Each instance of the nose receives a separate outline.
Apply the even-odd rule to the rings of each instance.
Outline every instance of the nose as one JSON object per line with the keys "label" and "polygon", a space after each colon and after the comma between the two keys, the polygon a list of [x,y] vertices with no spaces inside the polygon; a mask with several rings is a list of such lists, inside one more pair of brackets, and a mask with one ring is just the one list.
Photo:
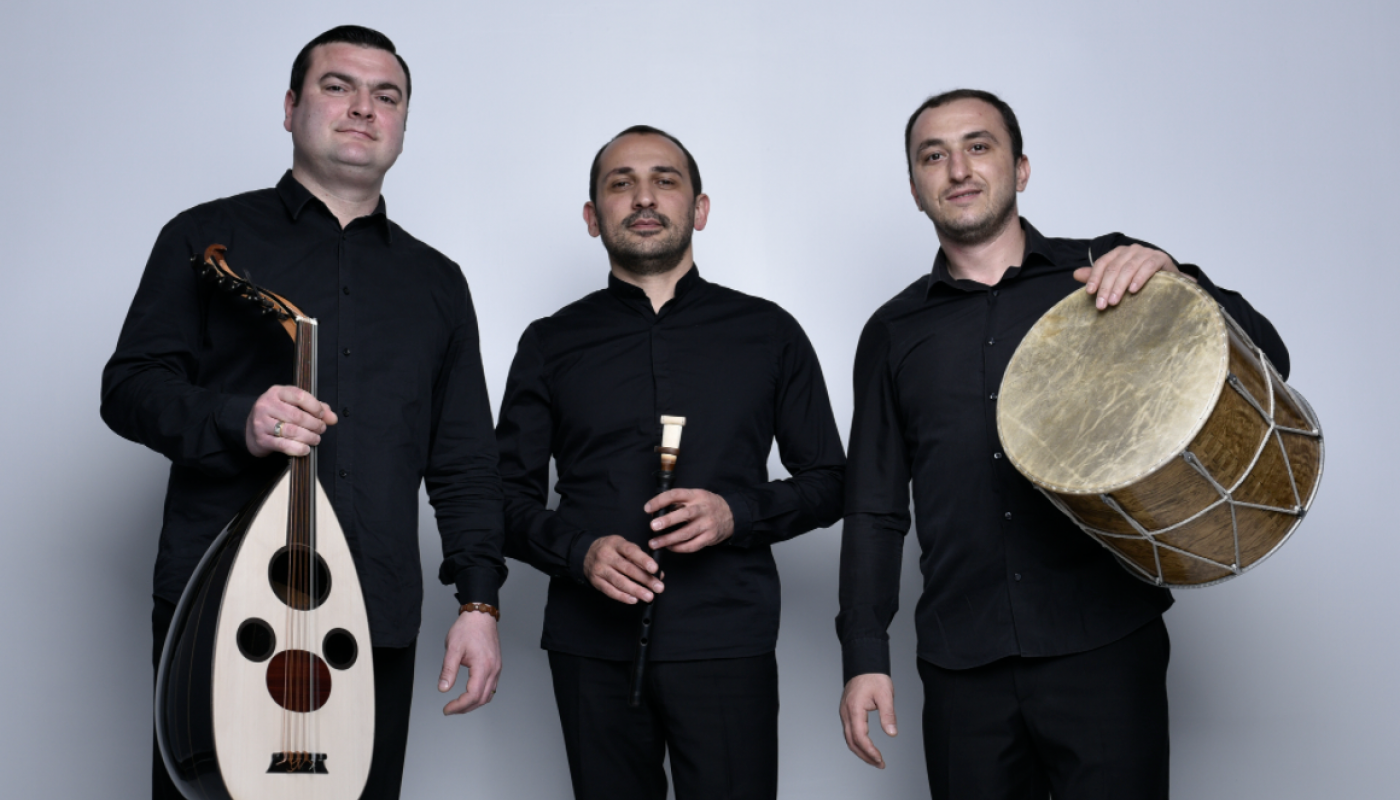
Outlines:
{"label": "nose", "polygon": [[954,151],[949,158],[949,177],[955,181],[961,181],[966,179],[970,176],[969,165],[969,160],[967,154],[959,151]]}
{"label": "nose", "polygon": [[650,182],[645,180],[639,180],[633,198],[633,208],[637,209],[648,208],[654,208],[656,204],[655,196]]}
{"label": "nose", "polygon": [[374,106],[372,101],[371,92],[367,89],[363,88],[355,92],[349,108],[349,113],[353,118],[371,120],[374,116]]}

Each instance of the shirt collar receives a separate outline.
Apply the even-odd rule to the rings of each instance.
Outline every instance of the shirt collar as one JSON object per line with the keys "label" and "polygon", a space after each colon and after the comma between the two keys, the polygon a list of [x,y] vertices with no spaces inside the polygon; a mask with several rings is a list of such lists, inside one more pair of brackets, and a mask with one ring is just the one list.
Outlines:
{"label": "shirt collar", "polygon": [[[609,270],[608,279],[608,291],[617,297],[634,299],[639,298],[646,299],[646,292],[640,287],[622,280]],[[700,277],[698,265],[692,264],[690,268],[676,284],[673,301],[677,301],[698,286],[707,283]]]}
{"label": "shirt collar", "polygon": [[[320,199],[316,197],[294,177],[293,172],[289,168],[277,184],[276,189],[293,221],[298,221],[309,204],[314,204],[322,209],[334,220],[334,216]],[[380,229],[388,243],[393,243],[393,226],[389,224],[386,201],[381,193],[376,209],[370,215],[351,221],[351,227],[370,223]]]}
{"label": "shirt collar", "polygon": [[[1026,218],[1022,217],[1018,220],[1025,235],[1025,248],[1020,265],[1010,267],[1001,278],[1003,282],[1014,279],[1024,270],[1033,268],[1044,263],[1051,263],[1050,250],[1046,239]],[[985,285],[973,281],[953,278],[949,270],[946,255],[941,246],[934,261],[925,297],[931,295],[935,286],[942,284],[963,291],[975,291],[987,289]]]}

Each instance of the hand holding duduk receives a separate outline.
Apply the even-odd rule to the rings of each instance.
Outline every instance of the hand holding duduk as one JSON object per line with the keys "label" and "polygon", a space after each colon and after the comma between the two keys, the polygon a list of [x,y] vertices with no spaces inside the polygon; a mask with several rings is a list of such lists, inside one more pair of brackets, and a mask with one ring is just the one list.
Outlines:
{"label": "hand holding duduk", "polygon": [[[648,543],[652,550],[668,549],[678,553],[692,553],[727,540],[734,533],[733,514],[725,499],[709,491],[697,489],[673,489],[650,499],[643,509],[649,515],[669,506],[676,506],[673,510],[649,523],[653,532],[663,531],[674,526],[675,530],[654,537]],[[641,547],[617,534],[597,539],[590,547],[584,561],[584,572],[591,584],[611,599],[625,603],[649,602],[664,589],[658,563]]]}

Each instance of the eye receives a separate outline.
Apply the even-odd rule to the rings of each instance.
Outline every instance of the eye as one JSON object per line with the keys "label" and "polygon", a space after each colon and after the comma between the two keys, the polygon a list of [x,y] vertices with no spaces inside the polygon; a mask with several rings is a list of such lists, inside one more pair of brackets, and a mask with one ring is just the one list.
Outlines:
{"label": "eye", "polygon": [[397,98],[393,96],[387,95],[381,95],[378,99],[382,102],[392,106],[397,105]]}
{"label": "eye", "polygon": [[325,85],[325,91],[332,93],[339,93],[344,91],[347,89],[341,84],[336,84],[334,83]]}
{"label": "eye", "polygon": [[970,149],[974,152],[985,152],[990,148],[984,143],[974,143]]}
{"label": "eye", "polygon": [[934,162],[942,159],[943,154],[939,152],[929,152],[922,158],[926,162]]}

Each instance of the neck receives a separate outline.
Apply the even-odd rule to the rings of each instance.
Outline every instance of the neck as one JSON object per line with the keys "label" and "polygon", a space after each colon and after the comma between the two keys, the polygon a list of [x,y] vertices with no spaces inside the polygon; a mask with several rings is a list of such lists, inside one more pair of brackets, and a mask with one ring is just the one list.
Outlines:
{"label": "neck", "polygon": [[1025,234],[1021,226],[1018,214],[1013,214],[1004,227],[990,238],[978,243],[962,243],[949,240],[940,233],[939,240],[948,264],[950,275],[956,279],[971,280],[988,286],[997,285],[1008,268],[1019,266],[1023,260],[1025,248]]}
{"label": "neck", "polygon": [[371,181],[360,178],[322,175],[311,169],[294,156],[293,177],[316,197],[323,202],[344,228],[353,220],[373,213],[379,202],[383,178],[382,174]]}
{"label": "neck", "polygon": [[678,265],[666,273],[642,275],[627,271],[614,262],[610,262],[612,274],[620,280],[640,288],[645,292],[652,305],[654,312],[659,312],[664,305],[674,297],[676,284],[693,268],[693,258],[688,250]]}

